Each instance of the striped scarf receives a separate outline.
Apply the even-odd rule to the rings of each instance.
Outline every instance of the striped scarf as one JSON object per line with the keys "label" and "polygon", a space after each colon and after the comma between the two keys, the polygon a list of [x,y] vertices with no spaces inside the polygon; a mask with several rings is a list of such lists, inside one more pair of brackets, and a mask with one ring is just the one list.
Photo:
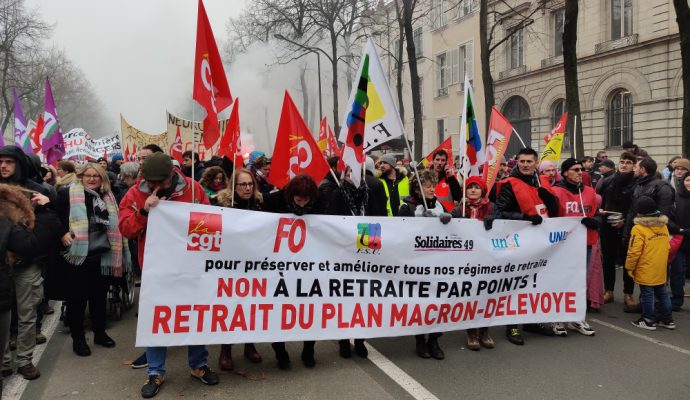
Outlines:
{"label": "striped scarf", "polygon": [[[63,256],[68,262],[74,265],[82,265],[88,256],[89,221],[85,201],[85,189],[80,181],[76,181],[69,187],[70,208],[69,221],[70,229],[74,237],[71,245]],[[130,266],[130,259],[127,241],[122,236],[118,228],[118,205],[112,193],[108,192],[103,195],[108,215],[108,223],[107,234],[111,250],[101,255],[101,275],[121,277],[123,273],[123,267],[128,270]]]}

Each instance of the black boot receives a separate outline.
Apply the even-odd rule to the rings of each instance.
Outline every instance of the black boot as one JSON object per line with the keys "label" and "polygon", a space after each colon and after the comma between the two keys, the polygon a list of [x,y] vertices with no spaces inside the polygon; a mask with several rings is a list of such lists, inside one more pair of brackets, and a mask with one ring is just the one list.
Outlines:
{"label": "black boot", "polygon": [[272,347],[276,355],[278,363],[279,368],[284,370],[289,368],[290,362],[289,356],[285,348],[285,342],[278,342],[276,343],[272,343]]}
{"label": "black boot", "polygon": [[85,339],[86,338],[74,338],[73,341],[73,350],[75,354],[82,357],[86,357],[91,355],[91,351]]}
{"label": "black boot", "polygon": [[439,337],[430,335],[429,338],[427,345],[431,357],[438,360],[442,360],[446,357],[443,351],[440,347],[438,343],[438,338]]}
{"label": "black boot", "polygon": [[314,349],[315,341],[305,341],[302,353],[301,358],[303,362],[306,367],[311,368],[315,366]]}
{"label": "black boot", "polygon": [[430,355],[429,351],[426,340],[425,341],[424,335],[417,335],[415,336],[416,342],[416,353],[419,357],[424,358],[431,358],[431,353]]}
{"label": "black boot", "polygon": [[368,350],[364,344],[364,339],[355,339],[354,342],[354,346],[355,352],[359,357],[366,358],[368,357]]}
{"label": "black boot", "polygon": [[351,358],[351,350],[350,341],[347,339],[342,339],[344,340],[339,340],[339,355],[343,358],[347,358],[345,359]]}

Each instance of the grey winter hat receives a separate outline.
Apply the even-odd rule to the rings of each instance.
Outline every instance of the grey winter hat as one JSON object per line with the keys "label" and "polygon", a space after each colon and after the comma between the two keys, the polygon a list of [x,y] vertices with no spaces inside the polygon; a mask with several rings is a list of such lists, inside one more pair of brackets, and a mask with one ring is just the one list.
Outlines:
{"label": "grey winter hat", "polygon": [[394,167],[396,166],[396,163],[397,161],[394,155],[390,154],[384,154],[379,160],[380,162],[384,162]]}
{"label": "grey winter hat", "polygon": [[647,196],[641,196],[637,201],[637,211],[638,215],[643,216],[658,216],[660,213],[657,208],[657,206],[653,199]]}
{"label": "grey winter hat", "polygon": [[374,161],[373,160],[371,157],[367,156],[366,159],[365,163],[365,167],[367,171],[373,174],[375,174],[375,170],[376,170]]}

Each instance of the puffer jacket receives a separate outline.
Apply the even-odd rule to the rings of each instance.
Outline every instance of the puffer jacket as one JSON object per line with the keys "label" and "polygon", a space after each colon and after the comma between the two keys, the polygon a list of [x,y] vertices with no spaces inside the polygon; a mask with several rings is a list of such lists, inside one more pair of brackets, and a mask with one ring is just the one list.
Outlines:
{"label": "puffer jacket", "polygon": [[655,286],[665,284],[667,280],[667,265],[670,248],[669,242],[670,238],[667,226],[668,218],[664,215],[647,217],[638,216],[634,220],[634,225],[632,229],[625,266],[628,273],[638,285]]}
{"label": "puffer jacket", "polygon": [[655,175],[648,175],[637,179],[633,188],[632,201],[626,220],[625,228],[623,234],[623,239],[626,243],[629,239],[634,222],[637,215],[637,200],[644,196],[651,197],[655,202],[659,211],[668,218],[667,224],[668,230],[672,233],[677,233],[678,229],[675,223],[674,212],[675,191],[668,182],[661,180]]}
{"label": "puffer jacket", "polygon": [[[142,212],[145,202],[152,192],[145,180],[140,179],[135,185],[131,187],[125,195],[119,205],[119,222],[118,224],[121,234],[128,239],[136,239],[138,244],[138,256],[139,264],[143,270],[143,258],[145,246],[148,215],[144,215]],[[177,178],[173,183],[175,186],[172,193],[167,198],[168,201],[172,201],[192,203],[210,205],[209,200],[204,190],[199,183],[183,175],[175,170]],[[192,197],[192,185],[194,185],[194,197]],[[162,196],[161,191],[158,192],[159,196]]]}

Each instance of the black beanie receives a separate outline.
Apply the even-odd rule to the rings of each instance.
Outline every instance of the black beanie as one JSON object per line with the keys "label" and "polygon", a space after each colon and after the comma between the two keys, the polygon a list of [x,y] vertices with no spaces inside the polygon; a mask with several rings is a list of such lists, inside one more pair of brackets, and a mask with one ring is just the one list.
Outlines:
{"label": "black beanie", "polygon": [[637,211],[638,215],[645,216],[653,216],[658,215],[661,213],[657,210],[657,206],[653,199],[647,196],[641,196],[637,201]]}
{"label": "black beanie", "polygon": [[578,164],[582,166],[581,162],[573,158],[569,158],[562,162],[562,163],[560,167],[561,171],[561,175],[565,175],[566,170],[567,171],[575,165],[579,165]]}

